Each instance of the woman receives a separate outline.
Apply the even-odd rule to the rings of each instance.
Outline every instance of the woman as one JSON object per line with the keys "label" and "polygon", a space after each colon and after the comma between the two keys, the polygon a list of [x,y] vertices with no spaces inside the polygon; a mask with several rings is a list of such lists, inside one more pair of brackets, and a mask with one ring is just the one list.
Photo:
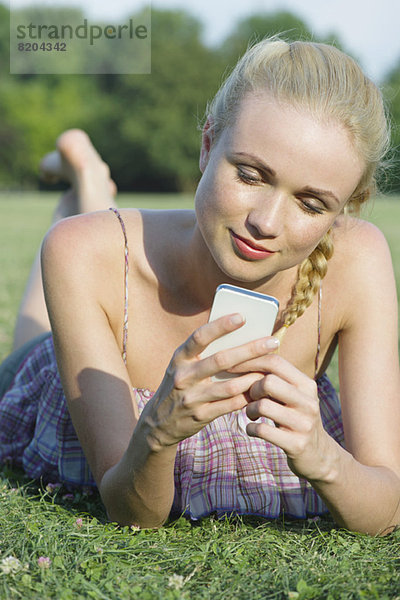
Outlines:
{"label": "woman", "polygon": [[[248,51],[211,102],[203,131],[200,158],[202,176],[195,196],[195,211],[99,211],[60,221],[47,235],[42,250],[43,279],[52,332],[20,349],[19,366],[0,404],[1,455],[21,464],[31,476],[55,474],[64,482],[97,485],[110,518],[124,524],[155,527],[163,523],[171,511],[195,518],[211,513],[252,513],[274,518],[283,512],[299,518],[329,510],[340,526],[373,534],[390,531],[400,521],[400,392],[397,347],[397,301],[390,254],[382,234],[374,226],[345,214],[358,209],[374,190],[376,172],[387,149],[388,131],[380,93],[351,59],[332,47],[313,43],[264,40]],[[113,190],[105,167],[83,132],[69,131],[58,140],[58,153],[43,160],[44,174],[70,180],[73,191],[63,200],[57,216],[105,208],[111,204]],[[244,324],[239,313],[207,323],[215,289],[221,283],[230,283],[276,296],[281,304],[275,335],[205,358],[199,357],[210,342]],[[17,331],[17,346],[35,333],[48,331],[37,267],[22,307]],[[338,343],[342,412],[325,370]],[[212,376],[227,369],[239,375],[227,381],[215,381]]]}

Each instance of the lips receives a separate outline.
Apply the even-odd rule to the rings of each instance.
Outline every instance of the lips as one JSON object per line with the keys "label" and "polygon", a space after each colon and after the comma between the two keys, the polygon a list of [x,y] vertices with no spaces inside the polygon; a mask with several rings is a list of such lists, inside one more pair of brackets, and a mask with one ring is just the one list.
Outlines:
{"label": "lips", "polygon": [[245,258],[251,260],[261,260],[273,255],[275,252],[267,249],[251,241],[236,234],[232,231],[230,231],[234,247],[239,254]]}

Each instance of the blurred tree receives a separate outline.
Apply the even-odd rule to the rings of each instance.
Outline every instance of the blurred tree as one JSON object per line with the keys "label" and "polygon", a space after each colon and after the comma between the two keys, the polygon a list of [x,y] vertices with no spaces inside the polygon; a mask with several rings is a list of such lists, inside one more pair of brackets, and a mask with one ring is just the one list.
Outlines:
{"label": "blurred tree", "polygon": [[21,81],[14,77],[0,83],[0,109],[2,116],[0,124],[0,176],[2,185],[6,187],[31,187],[37,184],[39,162],[43,155],[54,147],[55,139],[64,129],[79,126],[85,129],[91,116],[92,106],[85,100],[96,93],[92,79],[87,77],[71,78],[65,77],[55,85],[46,77],[38,77]]}
{"label": "blurred tree", "polygon": [[108,96],[107,116],[93,123],[93,132],[118,179],[119,185],[124,189],[188,190],[193,188],[198,177],[198,156],[200,144],[200,134],[197,128],[199,119],[203,116],[208,98],[217,90],[223,68],[222,63],[212,50],[204,46],[201,40],[202,27],[198,21],[183,11],[164,11],[152,9],[152,75],[132,75],[106,76],[99,81]]}
{"label": "blurred tree", "polygon": [[297,16],[287,11],[277,11],[279,12],[255,14],[239,21],[231,33],[219,47],[219,53],[226,66],[233,68],[237,61],[245,52],[248,47],[261,40],[266,37],[278,35],[289,42],[297,40],[313,40],[328,43],[332,43],[339,48],[343,48],[340,39],[333,33],[329,33],[324,36],[319,36],[315,35],[303,20]]}
{"label": "blurred tree", "polygon": [[220,52],[227,62],[235,64],[238,59],[246,50],[249,44],[253,44],[267,36],[271,36],[280,34],[288,41],[292,41],[298,39],[311,39],[312,35],[311,31],[301,19],[286,11],[282,11],[274,13],[266,13],[253,15],[239,21],[233,31],[220,46]]}
{"label": "blurred tree", "polygon": [[[217,90],[225,74],[250,43],[269,35],[283,33],[286,39],[312,39],[312,33],[302,20],[287,12],[257,15],[242,20],[219,47],[211,48],[204,45],[202,24],[184,10],[152,10],[152,71],[150,75],[9,75],[9,10],[0,4],[0,108],[2,116],[0,123],[0,187],[37,185],[37,165],[42,155],[51,149],[58,134],[67,127],[81,127],[87,130],[105,160],[110,164],[112,174],[121,190],[175,191],[192,190],[199,178],[198,159],[201,135],[198,126],[204,115],[207,102]],[[386,89],[391,101],[394,121],[400,124],[400,67],[389,76]],[[68,20],[82,21],[83,13],[78,9],[68,9]],[[400,131],[394,127],[394,142],[399,145]],[[340,45],[333,35],[319,41],[333,41]],[[136,22],[140,22],[140,12],[131,17]],[[102,59],[109,62],[113,57],[105,54]]]}
{"label": "blurred tree", "polygon": [[10,37],[10,23],[9,10],[4,6],[0,4],[0,72],[2,76],[9,73],[9,59]]}
{"label": "blurred tree", "polygon": [[[0,109],[2,117],[0,121],[0,186],[5,187],[32,187],[37,185],[38,164],[44,153],[52,149],[55,139],[63,129],[74,126],[86,127],[92,108],[88,100],[96,91],[95,81],[90,77],[85,76],[45,75],[24,74],[18,75],[9,73],[9,40],[10,18],[8,9],[0,5]],[[83,14],[80,10],[72,11],[68,9],[65,15],[66,23],[69,19],[82,20]]]}
{"label": "blurred tree", "polygon": [[[66,74],[84,72],[85,55],[89,46],[85,40],[80,40],[79,47],[69,42],[69,36],[73,34],[77,27],[83,24],[85,17],[83,10],[78,8],[58,7],[37,4],[33,6],[11,10],[11,36],[12,68],[14,73],[28,73],[32,76],[43,74]],[[66,45],[66,51],[51,51],[35,50],[22,52],[16,49],[20,43],[30,43],[40,47],[42,43],[49,42],[53,44],[65,41]],[[50,26],[53,32],[49,38],[46,28]],[[66,26],[65,37],[61,34],[62,26]],[[20,34],[26,37],[17,38],[17,26]],[[43,31],[38,29],[44,25]]]}
{"label": "blurred tree", "polygon": [[[53,147],[56,136],[65,128],[74,126],[85,128],[111,167],[112,173],[121,189],[175,190],[192,189],[198,176],[198,156],[200,135],[197,129],[198,117],[203,115],[207,99],[217,88],[222,67],[212,50],[204,46],[201,40],[202,28],[198,21],[183,11],[164,11],[152,10],[152,75],[6,75],[0,82],[0,103],[3,118],[0,127],[0,184],[5,185],[31,185],[36,180],[37,165],[42,154]],[[0,30],[8,26],[9,13],[5,8],[0,15]],[[0,61],[8,67],[8,46],[0,46]],[[68,19],[82,19],[82,14],[78,11],[75,15],[68,14]],[[139,15],[132,15],[136,21],[141,21]]]}

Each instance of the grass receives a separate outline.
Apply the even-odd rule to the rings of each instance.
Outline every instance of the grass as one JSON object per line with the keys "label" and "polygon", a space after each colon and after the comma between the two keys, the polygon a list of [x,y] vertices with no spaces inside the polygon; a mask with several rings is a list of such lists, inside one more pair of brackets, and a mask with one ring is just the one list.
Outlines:
{"label": "grass", "polygon": [[[302,523],[264,522],[253,519],[229,519],[217,521],[210,517],[194,525],[181,518],[157,531],[124,529],[82,512],[82,504],[91,509],[90,501],[78,497],[70,508],[44,490],[37,492],[4,484],[1,494],[0,526],[1,530],[0,571],[3,557],[14,556],[20,561],[14,574],[0,574],[0,598],[56,598],[62,600],[72,600],[84,598],[107,599],[205,599],[214,598],[251,600],[261,598],[278,599],[347,598],[380,599],[400,597],[399,564],[399,535],[395,534],[383,539],[352,534],[332,528],[329,521],[309,521]],[[39,566],[38,559],[42,556],[52,560],[48,568]]]}
{"label": "grass", "polygon": [[[27,480],[23,474],[4,467],[0,474],[0,598],[80,600],[85,598],[114,599],[245,599],[400,599],[400,530],[384,538],[374,538],[337,529],[329,518],[300,521],[268,521],[249,518],[216,520],[212,516],[193,525],[182,518],[157,531],[135,531],[107,522],[98,496],[82,493],[71,495],[67,491]],[[21,196],[0,195],[0,357],[4,357],[10,349],[13,325],[19,300],[34,252],[48,225],[55,199],[51,194],[45,198],[31,194]],[[400,201],[396,198],[378,200],[368,218],[378,224],[387,235],[396,267],[396,278],[400,283],[400,243],[397,229],[400,222]],[[120,205],[160,207],[165,206],[186,207],[191,205],[190,198],[178,196],[125,196]]]}

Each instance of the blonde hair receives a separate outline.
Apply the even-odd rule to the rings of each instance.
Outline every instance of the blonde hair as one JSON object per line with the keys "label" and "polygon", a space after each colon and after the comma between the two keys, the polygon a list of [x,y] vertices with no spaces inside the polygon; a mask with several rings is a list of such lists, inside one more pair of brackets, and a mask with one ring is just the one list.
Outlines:
{"label": "blonde hair", "polygon": [[[348,130],[355,148],[365,165],[365,170],[354,193],[348,200],[345,208],[346,212],[358,214],[361,206],[377,189],[376,179],[378,170],[384,166],[384,158],[389,147],[390,135],[388,121],[381,93],[372,81],[368,79],[354,60],[333,46],[314,42],[298,41],[290,43],[275,37],[260,42],[249,48],[236,65],[208,106],[207,111],[214,145],[223,130],[234,122],[242,99],[249,92],[268,91],[275,98],[309,111],[315,118],[339,122]],[[333,243],[329,231],[310,255],[299,266],[298,279],[289,304],[283,316],[284,325],[277,337],[282,337],[287,328],[295,322],[312,302],[327,271],[327,262],[333,253]]]}

